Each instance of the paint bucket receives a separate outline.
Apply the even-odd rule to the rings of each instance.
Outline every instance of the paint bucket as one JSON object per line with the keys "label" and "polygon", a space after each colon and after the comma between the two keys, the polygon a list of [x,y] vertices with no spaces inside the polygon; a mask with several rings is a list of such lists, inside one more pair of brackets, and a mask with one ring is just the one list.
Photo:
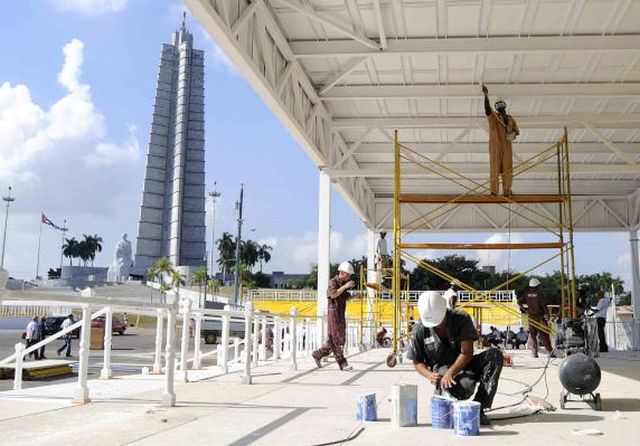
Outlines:
{"label": "paint bucket", "polygon": [[393,427],[398,427],[417,426],[417,385],[399,384],[397,385],[393,385],[391,391],[391,398],[392,414],[391,419]]}
{"label": "paint bucket", "polygon": [[358,396],[357,405],[357,412],[356,417],[358,421],[377,421],[377,414],[376,399],[375,392],[371,394],[364,394]]}
{"label": "paint bucket", "polygon": [[431,400],[431,405],[432,427],[438,429],[452,429],[452,401],[435,395]]}
{"label": "paint bucket", "polygon": [[461,401],[453,403],[453,423],[454,431],[457,435],[466,436],[475,436],[479,435],[480,425],[480,403],[473,401]]}

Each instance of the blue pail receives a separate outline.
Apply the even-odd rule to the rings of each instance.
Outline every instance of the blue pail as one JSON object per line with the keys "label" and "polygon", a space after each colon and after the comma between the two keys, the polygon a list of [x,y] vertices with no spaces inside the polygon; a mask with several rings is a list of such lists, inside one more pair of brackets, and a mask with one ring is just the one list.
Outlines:
{"label": "blue pail", "polygon": [[375,394],[366,394],[358,396],[357,407],[357,414],[356,416],[358,421],[377,421],[377,415],[376,398]]}
{"label": "blue pail", "polygon": [[454,431],[457,435],[466,436],[475,436],[479,435],[480,425],[480,403],[473,401],[462,401],[453,403],[453,423]]}
{"label": "blue pail", "polygon": [[431,400],[431,407],[432,427],[439,429],[452,429],[452,401],[434,395]]}

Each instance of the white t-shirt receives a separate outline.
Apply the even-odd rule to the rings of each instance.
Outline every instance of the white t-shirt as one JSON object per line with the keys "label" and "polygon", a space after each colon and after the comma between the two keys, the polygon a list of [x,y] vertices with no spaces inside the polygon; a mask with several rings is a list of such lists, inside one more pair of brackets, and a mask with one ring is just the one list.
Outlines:
{"label": "white t-shirt", "polygon": [[596,307],[597,310],[596,317],[601,318],[606,318],[607,311],[609,306],[610,302],[608,298],[602,297],[604,298],[599,299],[599,300]]}
{"label": "white t-shirt", "polygon": [[377,255],[381,257],[381,256],[385,255],[384,256],[388,255],[387,244],[386,239],[380,238],[377,243]]}

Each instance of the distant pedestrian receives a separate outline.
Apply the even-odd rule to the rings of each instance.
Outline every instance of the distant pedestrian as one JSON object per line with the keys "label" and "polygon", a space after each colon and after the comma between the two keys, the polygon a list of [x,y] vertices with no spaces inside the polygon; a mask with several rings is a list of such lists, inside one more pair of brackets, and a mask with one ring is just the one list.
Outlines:
{"label": "distant pedestrian", "polygon": [[596,318],[598,331],[599,343],[599,352],[608,352],[608,346],[606,340],[605,333],[606,317],[610,301],[609,299],[605,297],[604,292],[600,291],[597,292],[597,296],[599,297],[596,308]]}
{"label": "distant pedestrian", "polygon": [[[38,322],[38,333],[39,335],[38,338],[40,342],[46,338],[46,327],[45,323],[46,319],[46,316],[41,316]],[[40,348],[39,355],[39,359],[47,359],[45,355],[45,347],[44,345]]]}
{"label": "distant pedestrian", "polygon": [[[61,353],[66,347],[66,357],[71,357],[71,332],[67,332],[63,337],[64,343],[57,351],[59,357]],[[74,318],[73,314],[69,314],[67,318],[62,322],[61,326],[61,330],[68,328],[74,323]]]}
{"label": "distant pedestrian", "polygon": [[[26,330],[26,336],[25,338],[27,342],[27,349],[38,342],[38,317],[34,317],[33,320],[28,323]],[[38,350],[35,350],[29,353],[29,357],[33,357],[35,360],[39,360],[39,355]]]}
{"label": "distant pedestrian", "polygon": [[518,332],[515,337],[515,349],[519,349],[521,344],[522,345],[526,347],[528,340],[529,335],[527,331],[525,331],[523,327],[520,327]]}

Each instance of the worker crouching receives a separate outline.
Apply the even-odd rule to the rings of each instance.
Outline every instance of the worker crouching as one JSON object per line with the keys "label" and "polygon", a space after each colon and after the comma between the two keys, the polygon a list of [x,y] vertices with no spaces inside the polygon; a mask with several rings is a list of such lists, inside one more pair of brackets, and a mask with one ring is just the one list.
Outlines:
{"label": "worker crouching", "polygon": [[348,291],[355,287],[355,282],[350,279],[354,272],[353,267],[349,262],[343,262],[338,269],[338,275],[333,278],[329,281],[327,292],[328,308],[328,336],[326,341],[322,347],[312,353],[312,355],[318,367],[321,367],[321,359],[333,352],[335,358],[341,370],[346,371],[352,370],[352,367],[348,364],[343,351],[346,340],[346,322],[345,313],[347,300],[351,297]]}
{"label": "worker crouching", "polygon": [[447,301],[436,292],[426,291],[419,296],[418,307],[421,321],[414,328],[408,355],[413,361],[416,371],[436,387],[436,393],[442,393],[443,390],[456,399],[468,399],[475,393],[474,400],[481,404],[481,425],[487,425],[491,422],[484,412],[492,406],[503,364],[503,356],[500,350],[491,348],[474,355],[473,343],[478,336],[470,316],[462,311],[447,309]]}

